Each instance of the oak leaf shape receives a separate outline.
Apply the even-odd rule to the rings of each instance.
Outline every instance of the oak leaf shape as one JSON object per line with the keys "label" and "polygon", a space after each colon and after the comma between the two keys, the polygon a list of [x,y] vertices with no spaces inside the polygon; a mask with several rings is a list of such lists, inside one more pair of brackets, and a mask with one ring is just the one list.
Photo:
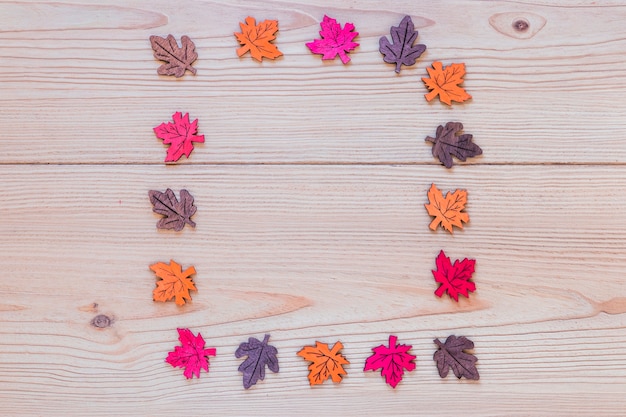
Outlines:
{"label": "oak leaf shape", "polygon": [[330,351],[327,343],[316,342],[316,346],[306,346],[296,354],[313,363],[308,366],[309,371],[308,378],[311,386],[321,384],[331,377],[333,382],[338,383],[342,382],[342,376],[348,374],[342,366],[350,363],[340,352],[343,347],[342,343],[338,341],[334,345]]}
{"label": "oak leaf shape", "polygon": [[193,142],[204,143],[204,135],[197,135],[198,118],[190,123],[188,112],[183,116],[181,112],[177,112],[172,115],[173,122],[164,123],[152,129],[159,139],[163,140],[163,144],[170,144],[166,154],[165,162],[173,162],[178,161],[184,155],[188,158],[194,147]]}
{"label": "oak leaf shape", "polygon": [[157,281],[156,287],[153,291],[153,297],[155,301],[161,301],[165,302],[174,298],[177,305],[184,305],[186,300],[192,300],[189,291],[192,290],[197,291],[193,281],[190,276],[196,273],[196,269],[192,266],[183,271],[181,265],[170,259],[170,265],[161,262],[155,263],[149,267],[161,280]]}
{"label": "oak leaf shape", "polygon": [[193,227],[197,225],[190,219],[196,212],[197,208],[194,204],[194,199],[188,191],[183,188],[180,192],[180,202],[176,197],[173,191],[168,188],[164,193],[156,190],[150,190],[148,195],[153,206],[153,212],[165,216],[157,222],[157,229],[172,229],[176,231],[181,231],[186,223]]}
{"label": "oak leaf shape", "polygon": [[470,340],[463,336],[458,337],[450,335],[443,344],[438,338],[433,341],[439,348],[434,354],[433,358],[436,362],[440,377],[445,378],[448,374],[451,368],[455,376],[459,379],[463,377],[473,380],[479,380],[479,374],[475,365],[478,359],[472,354],[465,352],[465,350],[469,350],[474,348],[474,343]]}
{"label": "oak leaf shape", "polygon": [[463,83],[463,77],[465,74],[465,64],[451,64],[444,68],[441,62],[436,61],[432,64],[432,68],[426,68],[430,78],[422,78],[422,80],[431,91],[425,95],[426,100],[430,102],[433,99],[438,95],[441,102],[451,106],[453,100],[460,103],[472,98],[459,84]]}
{"label": "oak leaf shape", "polygon": [[166,62],[157,69],[158,75],[173,75],[178,78],[183,76],[188,69],[192,74],[196,75],[196,70],[191,64],[199,57],[195,51],[195,45],[188,36],[181,36],[181,47],[179,47],[174,36],[170,34],[165,38],[157,36],[150,36],[151,45],[156,59]]}
{"label": "oak leaf shape", "polygon": [[384,36],[379,39],[379,52],[384,55],[384,61],[391,64],[396,63],[395,72],[400,73],[402,65],[410,66],[415,64],[416,60],[421,56],[426,49],[426,45],[422,44],[413,45],[418,35],[418,31],[415,30],[411,17],[406,15],[397,27],[392,26],[390,32],[393,43],[389,42],[388,38]]}
{"label": "oak leaf shape", "polygon": [[459,160],[464,161],[469,157],[477,156],[482,154],[482,150],[479,146],[472,142],[473,134],[459,134],[463,129],[463,124],[459,122],[448,122],[445,126],[439,125],[436,131],[436,137],[426,137],[425,141],[433,143],[432,152],[433,156],[437,157],[446,168],[451,168],[453,164],[452,156],[456,156]]}
{"label": "oak leaf shape", "polygon": [[389,335],[389,347],[382,345],[371,349],[375,353],[366,359],[364,371],[381,369],[381,374],[392,388],[396,387],[403,377],[404,369],[408,371],[413,371],[416,366],[414,362],[416,357],[408,352],[413,346],[402,344],[396,345],[397,337],[393,335]]}
{"label": "oak leaf shape", "polygon": [[241,33],[234,32],[235,37],[242,46],[236,50],[239,57],[250,51],[252,57],[258,61],[262,61],[262,57],[273,59],[283,55],[274,44],[270,43],[276,38],[275,34],[278,30],[278,21],[274,20],[266,20],[256,25],[255,18],[249,16],[245,19],[245,23],[240,22]]}
{"label": "oak leaf shape", "polygon": [[216,356],[216,348],[211,348],[205,349],[205,341],[199,332],[196,337],[189,329],[178,328],[179,340],[182,346],[176,346],[174,350],[167,355],[166,362],[175,367],[184,368],[184,375],[187,379],[191,379],[194,375],[199,379],[201,368],[208,372],[209,366],[208,356]]}
{"label": "oak leaf shape", "polygon": [[322,60],[334,59],[338,54],[343,64],[347,64],[351,59],[345,54],[355,49],[359,44],[352,41],[358,35],[358,32],[352,32],[355,28],[352,23],[345,23],[343,29],[336,20],[325,15],[320,25],[322,30],[319,33],[322,39],[314,39],[314,41],[306,44],[312,53],[317,54],[322,54]]}
{"label": "oak leaf shape", "polygon": [[425,204],[428,214],[435,217],[429,225],[430,230],[435,230],[440,223],[443,228],[453,234],[453,226],[463,229],[463,222],[467,223],[469,220],[469,215],[464,211],[467,200],[467,191],[458,189],[454,192],[448,192],[445,197],[433,182],[428,192],[429,203]]}
{"label": "oak leaf shape", "polygon": [[267,366],[271,371],[275,373],[279,372],[279,367],[276,348],[268,344],[270,335],[266,334],[263,341],[250,337],[247,342],[241,343],[235,353],[235,357],[239,358],[243,356],[247,356],[244,362],[240,364],[238,370],[243,373],[243,385],[245,389],[249,389],[253,385],[254,385],[260,380],[264,380],[265,376],[265,367]]}
{"label": "oak leaf shape", "polygon": [[457,302],[459,293],[469,298],[469,292],[474,292],[476,288],[475,283],[470,281],[475,270],[475,260],[466,258],[461,261],[456,259],[453,265],[442,249],[436,259],[437,269],[432,271],[435,281],[441,284],[434,293],[440,298],[445,292]]}

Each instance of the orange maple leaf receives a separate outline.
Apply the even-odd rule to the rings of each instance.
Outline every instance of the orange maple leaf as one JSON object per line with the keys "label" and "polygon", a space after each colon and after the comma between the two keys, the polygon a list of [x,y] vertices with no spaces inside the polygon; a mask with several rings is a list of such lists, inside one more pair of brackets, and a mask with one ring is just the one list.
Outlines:
{"label": "orange maple leaf", "polygon": [[327,343],[316,342],[316,346],[306,346],[296,354],[313,363],[308,366],[309,372],[308,378],[311,386],[321,384],[331,376],[333,382],[338,383],[342,381],[342,376],[347,374],[342,365],[349,364],[349,361],[338,352],[343,348],[342,342],[337,341],[330,351]]}
{"label": "orange maple leaf", "polygon": [[469,219],[469,215],[463,211],[467,200],[467,192],[464,190],[457,190],[452,193],[448,192],[445,197],[433,182],[428,193],[429,204],[425,204],[428,214],[435,217],[429,226],[431,230],[435,230],[439,224],[446,230],[453,234],[452,226],[456,226],[462,229],[463,225],[462,222],[468,223]]}
{"label": "orange maple leaf", "polygon": [[442,63],[437,61],[432,64],[432,68],[427,68],[430,78],[422,78],[422,80],[431,91],[424,96],[428,102],[435,98],[438,94],[441,101],[449,106],[453,100],[460,103],[472,98],[463,88],[458,85],[464,81],[463,77],[465,74],[465,63],[457,64],[453,63],[443,69]]}
{"label": "orange maple leaf", "polygon": [[278,22],[275,20],[266,20],[256,25],[254,17],[247,17],[244,24],[240,21],[241,33],[234,33],[239,43],[244,46],[237,49],[237,55],[240,57],[249,51],[254,59],[261,61],[263,57],[274,59],[283,55],[273,43],[269,43],[277,37],[273,34],[278,30]]}
{"label": "orange maple leaf", "polygon": [[167,301],[175,297],[175,301],[177,305],[185,305],[185,299],[192,300],[188,290],[197,290],[190,275],[197,273],[193,266],[187,268],[183,273],[181,265],[171,260],[169,265],[161,262],[151,265],[150,269],[155,272],[157,277],[162,279],[156,283],[156,287],[153,292],[153,297],[155,301]]}

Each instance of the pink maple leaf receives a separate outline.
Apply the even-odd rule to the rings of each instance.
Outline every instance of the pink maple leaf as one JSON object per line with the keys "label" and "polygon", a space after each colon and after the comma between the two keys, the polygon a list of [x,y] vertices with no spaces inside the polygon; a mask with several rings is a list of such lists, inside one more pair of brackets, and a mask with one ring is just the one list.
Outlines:
{"label": "pink maple leaf", "polygon": [[169,353],[165,361],[174,367],[184,368],[184,375],[187,379],[191,379],[195,375],[198,379],[200,376],[200,370],[203,369],[208,372],[209,370],[209,362],[207,356],[216,356],[216,348],[211,348],[205,349],[205,342],[200,333],[196,336],[188,329],[178,328],[179,338],[182,346],[176,346],[173,351]]}
{"label": "pink maple leaf", "polygon": [[167,151],[165,162],[178,161],[184,155],[188,157],[194,148],[193,142],[204,143],[204,135],[196,135],[197,131],[198,119],[190,123],[188,112],[183,116],[181,112],[176,112],[173,116],[173,122],[163,123],[153,129],[158,138],[163,140],[163,144],[169,144],[170,146]]}
{"label": "pink maple leaf", "polygon": [[352,32],[355,28],[352,23],[345,23],[343,30],[336,20],[325,15],[320,25],[322,29],[319,33],[322,39],[316,39],[312,42],[306,44],[313,54],[323,54],[322,59],[325,60],[334,59],[338,54],[343,64],[349,63],[350,58],[345,54],[355,49],[359,44],[351,41],[358,35],[358,32]]}
{"label": "pink maple leaf", "polygon": [[447,257],[442,249],[436,260],[437,270],[432,270],[435,281],[441,284],[434,293],[440,298],[447,291],[448,295],[458,302],[458,293],[468,297],[470,292],[474,292],[476,288],[475,283],[470,280],[474,272],[475,260],[465,258],[463,261],[455,260],[454,264],[451,264],[450,258]]}
{"label": "pink maple leaf", "polygon": [[401,344],[396,346],[397,337],[393,335],[389,335],[389,347],[382,345],[371,349],[375,353],[366,359],[364,371],[381,369],[381,375],[385,377],[385,381],[394,389],[403,378],[404,370],[410,371],[414,370],[416,366],[414,362],[415,356],[408,353],[412,346]]}

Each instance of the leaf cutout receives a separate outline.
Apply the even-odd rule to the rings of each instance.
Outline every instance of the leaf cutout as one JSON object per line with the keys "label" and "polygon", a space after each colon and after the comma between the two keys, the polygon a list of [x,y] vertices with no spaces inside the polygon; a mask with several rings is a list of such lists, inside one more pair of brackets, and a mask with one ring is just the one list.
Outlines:
{"label": "leaf cutout", "polygon": [[200,376],[200,370],[203,369],[207,372],[209,371],[209,365],[208,356],[216,356],[216,348],[211,348],[205,349],[205,341],[199,332],[196,337],[189,329],[178,328],[179,340],[182,346],[176,346],[174,350],[167,355],[166,362],[175,367],[184,368],[184,375],[187,379],[191,379],[195,375],[198,379]]}
{"label": "leaf cutout", "polygon": [[451,106],[453,100],[460,103],[472,98],[459,84],[463,83],[463,77],[465,74],[465,64],[451,64],[443,69],[442,63],[437,61],[432,64],[432,68],[426,68],[430,78],[422,78],[422,80],[431,91],[425,95],[426,100],[430,102],[433,99],[438,95],[441,102]]}
{"label": "leaf cutout", "polygon": [[410,66],[415,64],[416,60],[421,56],[426,49],[426,45],[421,44],[413,45],[418,35],[418,31],[415,30],[411,17],[407,15],[402,20],[398,27],[392,26],[390,32],[393,43],[389,42],[388,38],[384,36],[379,39],[379,52],[384,55],[384,62],[392,64],[396,63],[395,72],[400,73],[402,65]]}
{"label": "leaf cutout", "polygon": [[317,54],[322,54],[322,60],[334,59],[338,54],[343,64],[347,64],[351,59],[346,54],[355,49],[359,44],[352,41],[358,35],[358,32],[352,32],[355,28],[352,23],[345,23],[344,28],[341,28],[341,24],[338,24],[336,20],[325,15],[320,25],[322,30],[319,33],[322,39],[314,39],[314,41],[306,44],[312,53]]}
{"label": "leaf cutout", "polygon": [[350,363],[340,352],[343,347],[342,343],[338,341],[334,344],[333,348],[329,350],[328,344],[316,342],[316,346],[306,346],[296,354],[313,363],[308,366],[309,371],[308,378],[311,386],[321,384],[330,377],[334,383],[340,383],[342,380],[342,376],[348,374],[342,366]]}
{"label": "leaf cutout", "polygon": [[416,357],[408,352],[412,347],[411,345],[397,344],[397,336],[389,335],[389,347],[382,345],[371,349],[375,353],[366,359],[364,371],[381,369],[381,374],[389,385],[394,389],[403,378],[404,370],[413,371],[416,366],[414,362]]}
{"label": "leaf cutout", "polygon": [[261,62],[263,57],[273,59],[283,55],[274,44],[270,43],[276,38],[275,34],[278,30],[278,21],[274,20],[265,20],[257,25],[254,17],[247,17],[244,23],[240,22],[241,33],[233,33],[242,46],[237,49],[237,55],[240,57],[249,51],[254,59]]}
{"label": "leaf cutout", "polygon": [[451,368],[455,376],[459,379],[463,377],[473,380],[479,380],[479,374],[475,365],[478,359],[472,354],[465,352],[465,350],[469,350],[474,348],[474,343],[470,340],[463,336],[459,337],[452,335],[447,338],[444,344],[439,339],[435,339],[434,343],[438,346],[438,350],[434,354],[433,358],[436,362],[440,377],[445,378],[448,374]]}
{"label": "leaf cutout", "polygon": [[459,293],[469,298],[469,292],[474,292],[476,289],[475,283],[470,281],[475,270],[475,260],[465,258],[463,261],[455,260],[454,264],[451,264],[450,258],[446,256],[442,249],[436,259],[437,270],[432,270],[433,275],[436,282],[441,283],[435,292],[438,297],[442,297],[445,292],[457,302]]}
{"label": "leaf cutout", "polygon": [[469,220],[469,215],[464,211],[467,200],[467,192],[464,190],[457,190],[452,193],[448,192],[445,197],[433,182],[428,192],[429,204],[425,204],[428,214],[435,217],[429,225],[430,230],[435,230],[439,224],[446,230],[453,234],[453,226],[463,229],[463,222],[467,223]]}
{"label": "leaf cutout", "polygon": [[155,263],[149,267],[161,280],[157,281],[156,286],[153,292],[153,297],[155,301],[160,301],[164,302],[175,298],[176,305],[184,305],[186,300],[191,300],[189,290],[197,290],[191,277],[189,277],[197,272],[193,266],[188,268],[183,272],[180,264],[170,259],[170,265],[161,262]]}
{"label": "leaf cutout", "polygon": [[452,156],[456,156],[460,160],[464,162],[469,157],[477,156],[482,154],[482,150],[479,146],[472,142],[473,135],[469,134],[459,134],[463,129],[463,124],[459,122],[448,122],[445,126],[439,125],[437,129],[435,138],[428,136],[425,140],[434,144],[432,151],[433,156],[438,158],[443,163],[446,168],[451,168],[453,164]]}
{"label": "leaf cutout", "polygon": [[184,75],[186,70],[189,70],[192,74],[196,75],[196,69],[191,65],[199,57],[195,51],[195,45],[188,36],[181,36],[181,47],[179,47],[174,36],[170,34],[165,38],[157,36],[150,36],[151,45],[154,52],[154,57],[159,60],[166,62],[157,69],[158,75],[173,75],[178,78]]}
{"label": "leaf cutout", "polygon": [[175,112],[172,117],[174,122],[163,123],[153,129],[158,139],[162,139],[164,144],[170,145],[167,151],[165,162],[173,162],[177,161],[184,155],[188,158],[194,147],[193,142],[204,143],[204,135],[197,135],[198,118],[190,123],[188,112],[183,116],[181,112]]}
{"label": "leaf cutout", "polygon": [[243,373],[243,385],[245,389],[249,389],[253,385],[254,385],[260,380],[264,380],[265,376],[265,367],[267,366],[271,371],[275,373],[279,372],[279,366],[277,356],[277,350],[274,346],[268,345],[270,335],[266,334],[262,342],[251,336],[247,342],[241,343],[235,353],[235,357],[239,358],[243,356],[247,356],[246,360],[239,366],[238,370]]}
{"label": "leaf cutout", "polygon": [[185,224],[189,224],[192,228],[197,225],[190,219],[196,212],[197,208],[194,204],[194,199],[188,191],[183,188],[180,192],[180,202],[176,197],[173,191],[168,188],[164,193],[156,190],[150,190],[148,195],[153,206],[153,212],[165,216],[157,222],[157,229],[169,229],[179,231],[183,229]]}

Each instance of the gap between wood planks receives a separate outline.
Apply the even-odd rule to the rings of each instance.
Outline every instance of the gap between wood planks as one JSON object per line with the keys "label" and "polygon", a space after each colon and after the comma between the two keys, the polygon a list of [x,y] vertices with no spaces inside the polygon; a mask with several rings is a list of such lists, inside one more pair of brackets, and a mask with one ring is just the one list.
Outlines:
{"label": "gap between wood planks", "polygon": [[[179,166],[195,165],[200,166],[313,166],[436,166],[442,164],[435,162],[393,162],[389,161],[371,162],[327,161],[282,162],[230,162],[227,161],[223,162],[190,162],[166,164],[162,162],[63,162],[59,163],[53,162],[0,162],[0,166],[41,166],[45,165],[52,166],[125,166],[129,165],[144,166],[160,166],[164,165]],[[622,162],[502,162],[459,164],[455,164],[455,166],[626,166],[626,161]]]}

